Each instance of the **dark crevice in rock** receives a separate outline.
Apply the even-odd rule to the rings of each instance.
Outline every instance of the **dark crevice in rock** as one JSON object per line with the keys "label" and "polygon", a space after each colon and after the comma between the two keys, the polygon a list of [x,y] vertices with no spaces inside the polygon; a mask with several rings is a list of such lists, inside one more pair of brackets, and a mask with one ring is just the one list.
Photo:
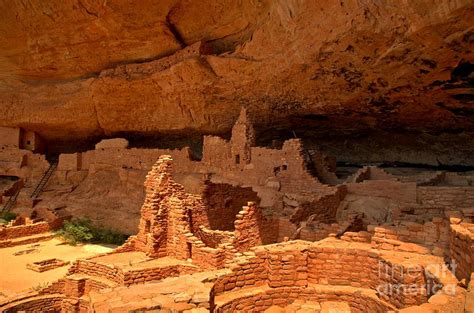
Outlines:
{"label": "dark crevice in rock", "polygon": [[439,171],[462,172],[469,172],[474,171],[474,166],[458,165],[449,165],[443,164],[439,161],[439,165],[431,165],[420,163],[395,162],[390,162],[358,163],[347,162],[341,161],[336,162],[337,167],[348,167],[361,168],[364,166],[376,166],[380,168],[410,168],[430,170]]}
{"label": "dark crevice in rock", "polygon": [[173,12],[174,8],[171,8],[167,15],[166,16],[166,24],[171,33],[173,34],[175,38],[180,44],[182,48],[186,47],[187,45],[182,35],[179,31],[176,26],[171,20],[171,16]]}
{"label": "dark crevice in rock", "polygon": [[[474,94],[470,94],[465,93],[461,94],[455,94],[451,96],[453,98],[461,102],[467,103],[466,102],[470,103],[474,101]],[[474,109],[467,108],[463,108],[463,110],[470,111],[472,111],[471,114],[474,113]]]}
{"label": "dark crevice in rock", "polygon": [[27,84],[31,86],[55,85],[65,84],[82,80],[86,80],[92,78],[97,78],[100,76],[100,72],[92,72],[80,76],[68,78],[51,79],[43,78],[40,79],[36,78],[29,78],[27,77],[19,79],[22,83]]}
{"label": "dark crevice in rock", "polygon": [[82,2],[83,1],[78,1],[79,6],[89,15],[94,17],[97,18],[99,17],[99,14],[88,9]]}
{"label": "dark crevice in rock", "polygon": [[470,77],[470,76],[474,70],[474,64],[470,62],[465,61],[461,61],[453,70],[451,73],[451,80],[454,81],[464,80]]}
{"label": "dark crevice in rock", "polygon": [[[474,116],[474,108],[464,107],[450,107],[444,103],[443,102],[440,102],[436,103],[436,107],[437,106],[444,109],[449,111],[454,114],[460,116],[465,116],[467,117]],[[467,101],[468,102],[473,100],[474,95],[470,94],[468,94],[466,98],[471,100]],[[462,100],[455,97],[460,95],[453,95],[452,97],[458,100]]]}

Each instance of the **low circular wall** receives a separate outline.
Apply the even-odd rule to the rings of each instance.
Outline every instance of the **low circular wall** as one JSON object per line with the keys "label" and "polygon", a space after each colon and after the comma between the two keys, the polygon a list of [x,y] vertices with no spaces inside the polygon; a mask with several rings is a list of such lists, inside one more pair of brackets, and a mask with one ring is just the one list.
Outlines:
{"label": "low circular wall", "polygon": [[53,313],[57,312],[61,312],[61,308],[62,302],[66,296],[57,294],[55,295],[44,295],[17,301],[11,303],[7,305],[2,308],[2,312],[9,313],[15,313],[20,311],[33,312],[49,312]]}
{"label": "low circular wall", "polygon": [[352,312],[383,313],[395,308],[379,299],[373,294],[352,288],[342,289],[335,288],[331,290],[326,288],[322,289],[317,286],[309,286],[307,287],[290,287],[272,288],[250,295],[245,295],[232,299],[227,302],[215,304],[215,312],[262,312],[273,305],[284,307],[291,304],[296,300],[302,300],[322,303],[329,301],[338,301],[348,303]]}
{"label": "low circular wall", "polygon": [[[385,255],[373,250],[369,244],[356,244],[336,240],[323,242],[313,243],[297,241],[255,248],[254,253],[238,258],[232,268],[232,272],[217,279],[213,288],[213,297],[219,298],[249,291],[259,285],[274,289],[316,286],[324,286],[336,289],[342,288],[351,288],[355,291],[370,291],[380,303],[385,303],[398,309],[426,303],[430,295],[427,292],[427,279],[423,267],[411,261],[407,262],[392,255]],[[414,290],[414,292],[405,292],[405,287]],[[360,312],[364,312],[364,308],[360,308]],[[316,298],[317,291],[312,296]]]}

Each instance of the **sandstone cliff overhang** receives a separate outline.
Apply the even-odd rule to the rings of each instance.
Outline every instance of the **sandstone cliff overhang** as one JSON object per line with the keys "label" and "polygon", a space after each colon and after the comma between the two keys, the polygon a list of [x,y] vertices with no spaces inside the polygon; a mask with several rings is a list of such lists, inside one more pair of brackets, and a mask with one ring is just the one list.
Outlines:
{"label": "sandstone cliff overhang", "polygon": [[[431,0],[402,2],[310,1],[212,1],[188,2],[173,0],[125,5],[115,1],[99,2],[79,0],[69,4],[61,1],[27,2],[13,0],[0,4],[0,70],[0,126],[19,126],[36,132],[49,141],[69,141],[127,133],[144,134],[222,134],[229,131],[242,105],[246,106],[262,131],[276,128],[304,133],[351,134],[377,130],[414,132],[435,134],[469,132],[474,130],[472,100],[472,20],[474,8],[472,1],[438,1],[435,6]],[[202,42],[207,48],[175,56],[197,42]]]}

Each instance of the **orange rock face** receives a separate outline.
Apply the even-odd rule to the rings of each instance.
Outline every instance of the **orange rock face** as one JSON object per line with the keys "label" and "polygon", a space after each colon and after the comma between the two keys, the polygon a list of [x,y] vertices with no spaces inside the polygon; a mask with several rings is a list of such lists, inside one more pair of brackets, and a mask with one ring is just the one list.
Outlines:
{"label": "orange rock face", "polygon": [[[0,68],[2,72],[0,102],[0,126],[19,126],[36,131],[48,140],[74,140],[127,132],[143,134],[156,133],[223,133],[230,129],[243,104],[258,121],[258,128],[269,129],[278,121],[280,127],[303,129],[314,127],[343,132],[373,129],[393,129],[427,131],[472,131],[474,127],[472,116],[472,30],[473,6],[471,0],[410,2],[390,1],[384,4],[352,1],[241,1],[143,1],[131,4],[116,0],[104,2],[78,0],[71,2],[54,1],[48,3],[16,1],[2,2],[0,10]],[[199,41],[206,43],[207,51],[174,57],[182,49]]]}

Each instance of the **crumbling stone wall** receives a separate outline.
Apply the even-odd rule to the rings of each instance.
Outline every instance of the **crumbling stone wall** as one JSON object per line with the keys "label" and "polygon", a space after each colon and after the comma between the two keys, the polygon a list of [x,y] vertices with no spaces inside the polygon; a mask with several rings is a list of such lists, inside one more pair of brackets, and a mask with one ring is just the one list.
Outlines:
{"label": "crumbling stone wall", "polygon": [[416,183],[404,183],[388,180],[366,180],[360,183],[347,183],[347,193],[353,195],[386,198],[399,203],[414,204],[417,200],[417,188]]}
{"label": "crumbling stone wall", "polygon": [[48,286],[40,291],[39,294],[58,294],[63,292],[64,290],[65,284],[65,280],[63,279],[59,279],[59,280],[52,283]]}
{"label": "crumbling stone wall", "polygon": [[15,148],[20,149],[21,131],[19,128],[1,127],[0,128],[0,149],[11,148]]}
{"label": "crumbling stone wall", "polygon": [[474,207],[474,187],[462,187],[448,186],[444,187],[432,186],[421,186],[417,188],[417,196],[419,203],[424,204],[422,205],[441,207],[448,209],[470,208]]}
{"label": "crumbling stone wall", "polygon": [[380,180],[399,181],[396,177],[380,168],[378,168],[374,166],[364,166],[364,167],[360,169],[355,173],[346,179],[346,183],[360,183],[364,181],[371,180]]}
{"label": "crumbling stone wall", "polygon": [[124,273],[124,285],[127,286],[144,283],[150,281],[158,281],[168,277],[176,277],[182,275],[193,273],[198,271],[198,267],[190,265],[189,266],[181,265],[170,265],[170,266],[155,268],[148,268],[132,270],[128,271]]}
{"label": "crumbling stone wall", "polygon": [[58,228],[62,225],[62,220],[58,220],[60,219],[50,222],[43,221],[41,222],[15,226],[0,226],[0,240],[6,240],[35,235],[48,232]]}
{"label": "crumbling stone wall", "polygon": [[101,148],[94,150],[83,152],[68,154],[61,154],[59,157],[58,171],[67,171],[90,170],[92,173],[99,170],[107,170],[124,168],[134,170],[147,170],[152,167],[156,160],[161,155],[171,155],[176,161],[176,169],[181,172],[191,171],[195,162],[191,161],[191,153],[188,147],[181,149],[169,150],[171,149],[141,149],[135,148],[129,149],[125,147],[111,147],[109,148]]}
{"label": "crumbling stone wall", "polygon": [[265,222],[261,212],[256,203],[252,202],[248,202],[248,205],[243,207],[241,211],[237,215],[235,222],[235,237],[234,246],[238,251],[243,252],[248,251],[251,247],[264,244],[264,235],[265,229],[263,228]]}
{"label": "crumbling stone wall", "polygon": [[[449,244],[449,224],[446,220],[439,218],[435,218],[431,221],[428,221],[422,224],[409,221],[398,221],[395,226],[391,225],[369,226],[368,231],[373,234],[372,238],[373,246],[379,249],[390,250],[396,250],[421,253],[425,254],[432,253],[436,255],[442,255],[447,251]],[[408,245],[402,243],[414,243],[418,245]]]}
{"label": "crumbling stone wall", "polygon": [[215,230],[211,230],[202,225],[200,225],[198,230],[194,232],[199,239],[207,246],[211,248],[217,248],[221,244],[227,243],[231,243],[235,240],[234,233],[235,232],[227,231]]}
{"label": "crumbling stone wall", "polygon": [[262,243],[264,239],[262,226],[271,227],[263,217],[256,203],[250,201],[248,206],[241,207],[235,215],[227,219],[234,225],[235,232],[210,230],[210,220],[217,221],[221,215],[230,215],[228,211],[218,210],[228,197],[231,197],[229,207],[235,210],[234,206],[239,205],[243,197],[258,198],[251,189],[233,187],[229,185],[208,183],[204,192],[206,202],[198,196],[185,193],[183,186],[172,181],[171,156],[161,156],[149,173],[145,182],[146,196],[141,212],[141,216],[138,234],[129,238],[123,246],[115,250],[116,253],[120,252],[141,251],[152,257],[172,256],[178,259],[192,259],[194,264],[207,268],[219,268],[223,267],[225,260],[232,257],[234,252],[247,250],[251,247]]}
{"label": "crumbling stone wall", "polygon": [[24,179],[28,184],[30,181],[35,182],[40,177],[49,166],[44,155],[34,153],[27,150],[21,150],[14,148],[10,148],[6,149],[0,149],[0,175],[9,176],[16,176]]}
{"label": "crumbling stone wall", "polygon": [[77,273],[82,273],[88,275],[92,277],[96,276],[99,277],[103,277],[109,280],[118,284],[123,284],[124,280],[124,273],[119,267],[90,260],[84,259],[80,259],[73,263],[73,264],[68,271],[68,276]]}
{"label": "crumbling stone wall", "polygon": [[342,231],[346,229],[349,223],[347,222],[339,224],[340,223],[333,223],[329,224],[323,223],[311,223],[307,224],[303,227],[299,233],[298,239],[310,241],[318,241],[323,239],[327,237],[331,234],[337,234]]}
{"label": "crumbling stone wall", "polygon": [[162,156],[150,171],[145,182],[146,196],[144,203],[141,209],[141,216],[138,235],[128,238],[130,243],[126,243],[125,246],[132,245],[136,251],[143,251],[148,255],[154,257],[163,257],[168,255],[172,255],[178,258],[184,259],[188,258],[188,249],[186,243],[185,233],[190,232],[190,224],[188,211],[194,206],[199,206],[200,204],[196,199],[187,196],[183,187],[172,180],[171,173],[171,156]]}
{"label": "crumbling stone wall", "polygon": [[455,261],[456,265],[455,271],[457,279],[464,279],[468,282],[471,278],[471,274],[474,273],[474,224],[463,223],[459,224],[450,224],[451,231],[450,234],[450,254],[451,260]]}
{"label": "crumbling stone wall", "polygon": [[292,239],[294,235],[295,235],[298,228],[297,225],[291,222],[289,217],[285,217],[283,216],[278,218],[276,225],[278,228],[278,234],[277,241],[280,242],[284,241],[285,238]]}
{"label": "crumbling stone wall", "polygon": [[[233,255],[233,253],[228,253],[226,249],[232,250],[233,248],[232,244],[225,243],[215,244],[215,248],[206,245],[201,239],[190,233],[186,234],[189,254],[189,257],[192,259],[193,263],[197,265],[203,269],[216,269],[224,267],[225,262],[228,257]],[[204,240],[208,239],[206,237]]]}
{"label": "crumbling stone wall", "polygon": [[311,150],[309,153],[311,159],[312,165],[316,171],[318,177],[323,183],[333,185],[340,183],[338,178],[335,173],[337,167],[335,162],[337,161],[335,157],[329,156],[319,151]]}
{"label": "crumbling stone wall", "polygon": [[298,138],[285,141],[281,149],[276,149],[261,147],[255,147],[255,136],[252,124],[246,113],[243,109],[233,129],[231,139],[228,141],[218,137],[208,136],[204,137],[202,165],[211,172],[223,176],[245,185],[260,186],[266,186],[270,178],[277,181],[272,183],[272,188],[276,187],[279,191],[284,192],[323,194],[331,193],[336,191],[328,186],[323,184],[310,173],[306,165],[309,161],[307,155],[304,151],[302,143]]}
{"label": "crumbling stone wall", "polygon": [[313,220],[325,223],[330,223],[335,221],[338,207],[341,202],[347,194],[345,185],[334,188],[334,193],[321,196],[314,197],[310,197],[306,200],[302,199],[298,207],[294,211],[290,217],[290,219],[293,223],[297,223],[305,221],[311,217]]}
{"label": "crumbling stone wall", "polygon": [[333,191],[334,189],[322,183],[307,170],[302,143],[299,139],[292,139],[284,142],[283,146],[281,150],[258,147],[253,147],[251,154],[252,158],[251,165],[245,172],[245,178],[248,183],[258,185],[265,185],[269,177],[275,177],[279,183],[281,192],[294,193],[306,193],[325,194]]}
{"label": "crumbling stone wall", "polygon": [[36,132],[22,129],[20,128],[0,127],[0,149],[23,149],[38,152],[43,152],[45,147],[42,139]]}
{"label": "crumbling stone wall", "polygon": [[215,230],[234,231],[234,222],[238,213],[247,203],[248,200],[258,204],[260,200],[256,193],[250,188],[235,187],[228,184],[215,184],[210,182],[206,182],[202,195],[203,202],[206,207],[210,228]]}
{"label": "crumbling stone wall", "polygon": [[446,218],[446,209],[442,207],[423,206],[414,205],[416,206],[409,206],[404,207],[400,207],[399,210],[393,210],[392,216],[397,220],[409,221],[422,224],[428,221],[432,221],[434,218],[435,220],[440,218],[442,219]]}

